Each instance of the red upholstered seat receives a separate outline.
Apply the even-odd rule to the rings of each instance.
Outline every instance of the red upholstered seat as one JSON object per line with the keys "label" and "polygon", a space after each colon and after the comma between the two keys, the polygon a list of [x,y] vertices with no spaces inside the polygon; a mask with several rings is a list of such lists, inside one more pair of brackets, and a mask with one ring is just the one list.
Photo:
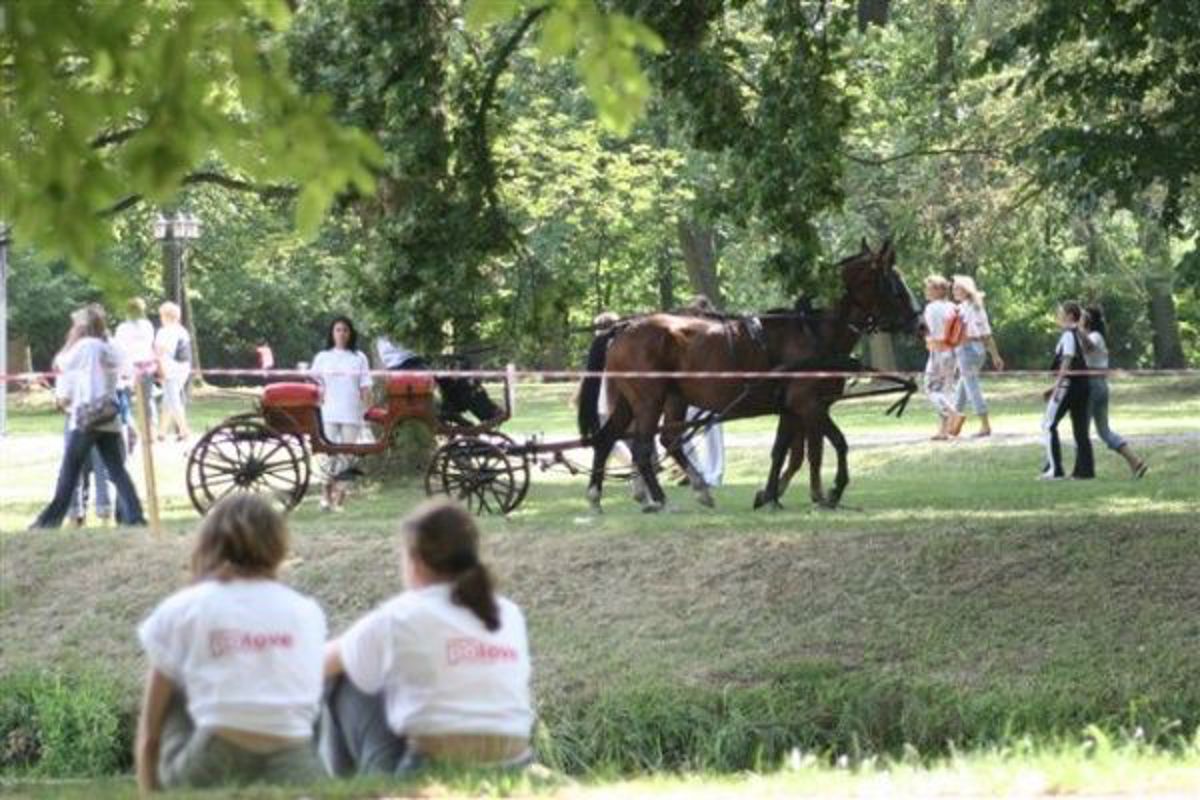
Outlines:
{"label": "red upholstered seat", "polygon": [[389,396],[433,395],[434,380],[432,376],[421,374],[411,374],[409,375],[389,375],[387,382],[387,392]]}
{"label": "red upholstered seat", "polygon": [[262,396],[262,404],[269,407],[280,408],[290,408],[311,407],[319,405],[319,388],[315,384],[295,382],[271,384],[265,387]]}
{"label": "red upholstered seat", "polygon": [[368,408],[364,415],[365,420],[372,423],[381,424],[385,424],[388,418],[388,407],[379,405]]}

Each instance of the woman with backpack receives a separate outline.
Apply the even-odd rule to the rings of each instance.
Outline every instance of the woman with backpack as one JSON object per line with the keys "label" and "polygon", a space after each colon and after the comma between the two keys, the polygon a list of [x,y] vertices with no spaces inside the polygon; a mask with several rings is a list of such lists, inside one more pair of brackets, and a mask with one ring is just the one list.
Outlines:
{"label": "woman with backpack", "polygon": [[1075,479],[1090,479],[1094,477],[1094,458],[1089,436],[1088,398],[1089,394],[1087,374],[1070,374],[1088,369],[1078,328],[1082,315],[1082,307],[1076,301],[1066,301],[1058,307],[1057,318],[1061,332],[1055,351],[1052,370],[1056,371],[1056,383],[1043,393],[1047,406],[1042,424],[1043,440],[1046,451],[1046,461],[1040,478],[1044,480],[1058,480],[1064,477],[1058,424],[1069,412],[1076,448],[1075,466],[1071,477]]}
{"label": "woman with backpack", "polygon": [[979,376],[988,355],[997,370],[1004,370],[1004,362],[998,351],[983,301],[985,296],[978,288],[970,276],[954,275],[952,287],[953,300],[957,303],[957,313],[948,324],[947,340],[954,348],[959,377],[956,387],[954,411],[958,414],[949,427],[949,435],[956,436],[961,432],[968,400],[980,421],[980,427],[975,437],[986,437],[992,434],[987,404],[982,392]]}

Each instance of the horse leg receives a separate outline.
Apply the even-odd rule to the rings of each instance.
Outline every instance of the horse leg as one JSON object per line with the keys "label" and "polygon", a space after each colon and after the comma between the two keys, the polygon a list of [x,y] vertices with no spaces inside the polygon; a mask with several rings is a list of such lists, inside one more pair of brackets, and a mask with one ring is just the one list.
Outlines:
{"label": "horse leg", "polygon": [[819,505],[825,505],[825,499],[823,494],[821,473],[823,454],[823,438],[822,427],[818,424],[805,423],[810,473],[810,497],[813,502]]}
{"label": "horse leg", "polygon": [[687,404],[680,395],[673,394],[668,396],[664,409],[663,427],[659,438],[665,450],[684,471],[700,505],[711,508],[715,505],[708,486],[703,477],[690,461],[684,448],[683,435],[683,428],[686,422],[686,414]]}
{"label": "horse leg", "polygon": [[592,439],[594,453],[592,469],[587,494],[588,501],[593,511],[601,512],[601,500],[603,483],[607,461],[617,441],[628,426],[631,416],[631,410],[624,398],[619,398],[611,416]]}
{"label": "horse leg", "polygon": [[828,499],[828,505],[831,509],[837,506],[849,482],[848,463],[848,446],[844,435],[830,417],[827,411],[825,435],[837,453],[837,471],[834,484]]}
{"label": "horse leg", "polygon": [[653,467],[654,439],[653,434],[637,433],[631,443],[631,449],[634,461],[649,494],[647,501],[643,503],[642,510],[648,513],[660,511],[665,503],[665,494],[658,480]]}
{"label": "horse leg", "polygon": [[771,453],[771,465],[768,476],[766,487],[756,493],[754,501],[754,510],[766,505],[776,509],[781,508],[779,498],[781,493],[780,486],[780,476],[785,460],[789,454],[792,443],[796,436],[794,416],[785,412],[780,415],[775,439]]}
{"label": "horse leg", "polygon": [[805,459],[806,442],[807,436],[803,429],[799,429],[793,436],[787,465],[781,477],[778,492],[779,500],[790,485],[792,478],[803,466]]}

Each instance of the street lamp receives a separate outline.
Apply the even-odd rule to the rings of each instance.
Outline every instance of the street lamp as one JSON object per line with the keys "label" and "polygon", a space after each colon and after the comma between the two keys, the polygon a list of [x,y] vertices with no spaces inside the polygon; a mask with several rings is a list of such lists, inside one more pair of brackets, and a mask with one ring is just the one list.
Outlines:
{"label": "street lamp", "polygon": [[158,214],[153,224],[154,238],[162,243],[172,279],[171,294],[175,303],[180,307],[185,326],[189,323],[184,284],[184,248],[200,236],[200,221],[196,216],[189,213],[178,212],[173,215],[166,216]]}

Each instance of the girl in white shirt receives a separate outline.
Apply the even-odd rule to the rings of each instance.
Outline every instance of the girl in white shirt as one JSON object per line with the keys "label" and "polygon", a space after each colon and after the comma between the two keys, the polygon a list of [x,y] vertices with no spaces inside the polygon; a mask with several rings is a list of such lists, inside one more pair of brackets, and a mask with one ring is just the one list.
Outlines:
{"label": "girl in white shirt", "polygon": [[325,617],[318,604],[277,581],[277,571],[287,552],[288,538],[284,519],[256,494],[235,494],[222,499],[209,511],[201,525],[192,557],[193,584],[163,601],[140,626],[137,634],[149,660],[135,750],[137,782],[143,791],[184,786],[197,787],[256,782],[311,782],[323,776],[312,739],[322,688],[322,655],[326,631]]}
{"label": "girl in white shirt", "polygon": [[449,501],[432,501],[415,510],[402,524],[403,577],[406,590],[366,615],[326,648],[325,672],[332,682],[322,714],[318,748],[327,769],[335,775],[403,772],[430,760],[520,767],[532,761],[529,743],[533,719],[530,697],[530,661],[525,622],[519,607],[494,593],[490,574],[478,558],[478,531],[473,516]]}
{"label": "girl in white shirt", "polygon": [[[1089,415],[1095,426],[1097,434],[1109,448],[1122,456],[1128,465],[1135,479],[1141,478],[1146,474],[1147,466],[1144,459],[1138,457],[1127,442],[1118,434],[1112,430],[1109,424],[1109,390],[1107,378],[1104,374],[1088,375],[1088,405]],[[1108,370],[1109,358],[1106,341],[1107,328],[1103,312],[1098,306],[1089,306],[1085,311],[1081,325],[1081,342],[1087,367],[1091,370]]]}
{"label": "girl in white shirt", "polygon": [[964,414],[969,399],[973,411],[980,419],[980,427],[974,437],[986,437],[992,434],[987,404],[983,394],[979,376],[988,354],[996,370],[1004,370],[1004,362],[998,351],[984,304],[984,293],[979,290],[971,277],[956,274],[953,278],[952,291],[964,329],[964,341],[954,349],[959,375],[955,393],[955,411],[958,416],[949,429],[950,435],[958,436],[965,418]]}
{"label": "girl in white shirt", "polygon": [[[369,362],[366,356],[357,349],[357,334],[350,319],[340,315],[331,322],[327,335],[327,348],[315,356],[310,371],[322,387],[322,422],[326,438],[335,443],[357,443],[364,423],[364,413],[370,402],[371,379]],[[346,493],[345,482],[353,463],[348,456],[332,456],[324,462],[326,478],[322,493],[321,509],[339,511],[344,507]]]}

